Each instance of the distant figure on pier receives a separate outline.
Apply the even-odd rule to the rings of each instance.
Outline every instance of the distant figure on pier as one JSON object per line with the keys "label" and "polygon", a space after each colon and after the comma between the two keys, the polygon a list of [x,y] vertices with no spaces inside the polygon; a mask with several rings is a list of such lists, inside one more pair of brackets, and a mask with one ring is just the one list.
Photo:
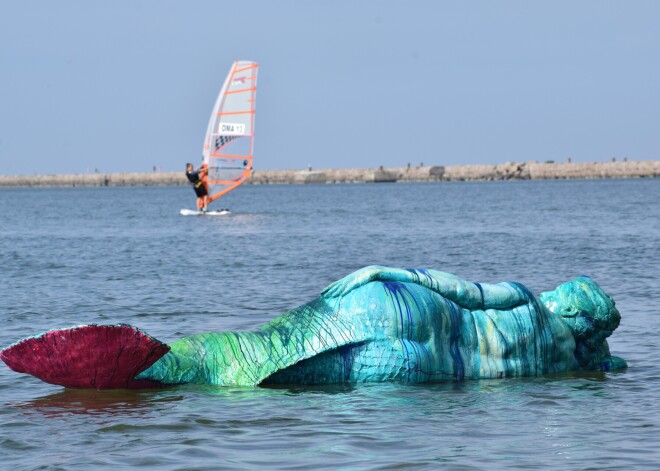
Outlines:
{"label": "distant figure on pier", "polygon": [[207,177],[208,169],[205,164],[195,170],[192,163],[186,163],[186,176],[192,185],[197,197],[197,208],[201,211],[206,211],[208,204],[208,196]]}

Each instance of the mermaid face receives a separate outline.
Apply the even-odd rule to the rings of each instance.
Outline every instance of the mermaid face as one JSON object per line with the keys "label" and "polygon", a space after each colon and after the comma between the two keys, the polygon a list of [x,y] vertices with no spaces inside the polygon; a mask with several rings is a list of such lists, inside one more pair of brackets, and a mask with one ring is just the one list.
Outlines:
{"label": "mermaid face", "polygon": [[582,276],[558,286],[554,291],[541,293],[540,298],[544,305],[552,312],[561,316],[563,321],[571,328],[576,340],[583,340],[593,345],[599,344],[612,334],[619,324],[620,320],[620,313],[616,308],[613,299],[602,291],[598,284],[588,277]]}

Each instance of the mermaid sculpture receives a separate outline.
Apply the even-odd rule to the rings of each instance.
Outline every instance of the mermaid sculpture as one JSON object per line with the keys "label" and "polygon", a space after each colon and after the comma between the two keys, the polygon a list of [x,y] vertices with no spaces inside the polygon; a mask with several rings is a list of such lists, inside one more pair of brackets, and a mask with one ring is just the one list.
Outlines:
{"label": "mermaid sculpture", "polygon": [[606,340],[619,325],[620,315],[612,299],[589,277],[579,277],[537,297],[520,283],[479,284],[466,281],[448,273],[426,269],[408,270],[371,266],[353,273],[327,287],[315,300],[289,311],[253,332],[210,332],[185,337],[167,345],[128,325],[104,326],[91,325],[51,331],[21,341],[0,352],[0,358],[15,371],[30,373],[50,383],[79,388],[137,388],[189,383],[234,386],[251,386],[275,384],[317,384],[395,381],[414,382],[531,376],[579,370],[604,371],[626,368],[625,360],[611,355]]}

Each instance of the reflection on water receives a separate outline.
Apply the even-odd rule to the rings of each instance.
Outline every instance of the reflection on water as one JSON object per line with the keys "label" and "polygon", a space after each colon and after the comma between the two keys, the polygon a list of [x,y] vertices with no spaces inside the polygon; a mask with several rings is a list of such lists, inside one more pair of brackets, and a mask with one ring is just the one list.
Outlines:
{"label": "reflection on water", "polygon": [[[579,397],[597,397],[607,390],[607,373],[565,373],[544,377],[494,380],[450,381],[431,384],[395,384],[329,385],[310,386],[286,385],[253,388],[249,387],[234,388],[205,385],[183,385],[154,390],[88,390],[66,389],[31,400],[6,403],[10,407],[15,407],[31,414],[39,414],[51,418],[72,414],[100,416],[135,417],[152,413],[166,413],[181,402],[212,401],[233,408],[242,407],[248,403],[264,401],[286,401],[295,400],[307,404],[328,399],[349,409],[360,403],[362,407],[373,399],[372,407],[413,411],[418,404],[425,414],[430,410],[442,410],[451,412],[454,407],[464,408],[477,407],[481,404],[499,402],[520,401],[520,396],[554,401],[569,400]],[[428,408],[430,399],[432,407]]]}
{"label": "reflection on water", "polygon": [[53,418],[70,414],[77,414],[95,416],[113,415],[126,417],[143,415],[155,411],[165,412],[173,403],[183,400],[184,396],[152,391],[114,390],[106,390],[102,391],[94,390],[64,389],[59,392],[27,401],[8,403],[9,406],[17,407],[31,414],[41,414],[46,417]]}

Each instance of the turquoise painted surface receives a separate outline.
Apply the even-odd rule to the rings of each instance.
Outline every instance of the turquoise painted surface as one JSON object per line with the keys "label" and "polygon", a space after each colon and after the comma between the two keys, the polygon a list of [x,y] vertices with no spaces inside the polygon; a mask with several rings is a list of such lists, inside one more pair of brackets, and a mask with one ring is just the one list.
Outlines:
{"label": "turquoise painted surface", "polygon": [[496,284],[472,283],[445,272],[433,270],[409,270],[372,266],[355,272],[329,286],[318,298],[277,318],[255,332],[212,332],[189,336],[172,343],[170,352],[137,377],[172,384],[187,383],[244,386],[264,384],[321,384],[395,381],[419,383],[443,380],[484,379],[526,376],[581,370],[601,371],[626,367],[622,359],[611,356],[606,339],[619,326],[620,315],[612,299],[589,277],[580,277],[561,285],[554,291],[541,294],[542,303],[522,284],[514,282]]}

